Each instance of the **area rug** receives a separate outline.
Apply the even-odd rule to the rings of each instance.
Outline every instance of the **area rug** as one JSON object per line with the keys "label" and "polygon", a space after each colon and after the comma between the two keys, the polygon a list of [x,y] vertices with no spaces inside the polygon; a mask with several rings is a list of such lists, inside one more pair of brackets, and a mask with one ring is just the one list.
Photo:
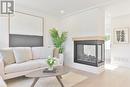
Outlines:
{"label": "area rug", "polygon": [[[63,75],[62,81],[65,87],[73,87],[77,84],[78,84],[83,81],[87,79],[89,77],[82,75],[72,72],[68,72],[70,73]],[[6,82],[8,86],[9,87],[30,87],[34,79],[30,78],[22,77],[18,78],[12,79],[11,80],[7,80]],[[56,78],[54,77],[50,77],[46,78],[40,78],[38,82],[36,83],[35,87],[61,87]]]}

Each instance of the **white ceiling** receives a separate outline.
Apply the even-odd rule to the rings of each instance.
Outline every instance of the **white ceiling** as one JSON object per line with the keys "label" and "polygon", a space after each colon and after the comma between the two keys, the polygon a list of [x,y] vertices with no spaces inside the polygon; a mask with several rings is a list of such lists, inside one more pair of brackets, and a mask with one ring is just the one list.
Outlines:
{"label": "white ceiling", "polygon": [[112,17],[117,17],[118,16],[130,14],[130,0],[123,0],[123,1],[113,4],[109,6],[108,7],[110,13]]}
{"label": "white ceiling", "polygon": [[[55,15],[65,15],[81,10],[89,8],[93,6],[101,4],[112,1],[116,1],[114,0],[15,0],[15,4],[18,5],[29,8],[42,12],[43,12]],[[60,10],[64,10],[65,12],[64,14],[60,14]]]}

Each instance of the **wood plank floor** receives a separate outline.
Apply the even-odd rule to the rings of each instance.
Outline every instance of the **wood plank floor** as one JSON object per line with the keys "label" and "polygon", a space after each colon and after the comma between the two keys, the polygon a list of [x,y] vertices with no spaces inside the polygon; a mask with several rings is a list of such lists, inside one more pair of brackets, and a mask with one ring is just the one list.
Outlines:
{"label": "wood plank floor", "polygon": [[75,87],[130,87],[130,70],[129,68],[125,68],[119,67],[121,68],[118,68],[114,70],[104,70],[106,71],[99,75],[96,75],[84,72],[83,71],[73,70],[75,72],[86,75],[87,77],[88,75],[88,79],[74,86]]}
{"label": "wood plank floor", "polygon": [[[119,67],[121,68],[118,68],[114,70],[105,70],[105,72],[104,72],[99,75],[97,75],[90,73],[78,70],[70,68],[70,70],[76,73],[81,74],[88,77],[89,78],[85,80],[79,83],[78,83],[72,87],[130,87],[130,70],[129,68],[125,68]],[[28,87],[26,86],[18,86],[21,87]],[[23,85],[25,85],[24,82]],[[12,81],[11,79],[10,81]]]}

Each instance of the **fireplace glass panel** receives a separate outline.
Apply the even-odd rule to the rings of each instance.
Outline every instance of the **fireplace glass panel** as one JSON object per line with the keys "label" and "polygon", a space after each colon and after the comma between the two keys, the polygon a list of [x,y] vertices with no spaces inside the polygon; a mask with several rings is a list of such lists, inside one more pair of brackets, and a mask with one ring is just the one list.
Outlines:
{"label": "fireplace glass panel", "polygon": [[88,56],[92,56],[96,57],[96,56],[95,49],[96,51],[96,46],[92,45],[84,45],[84,54]]}
{"label": "fireplace glass panel", "polygon": [[78,60],[86,62],[85,61],[87,62],[96,63],[96,46],[94,45],[77,45],[77,52],[78,56],[77,54]]}
{"label": "fireplace glass panel", "polygon": [[98,54],[98,62],[101,62],[102,60],[102,55],[101,51],[102,53],[102,49],[101,45],[98,45],[98,52],[97,50]]}

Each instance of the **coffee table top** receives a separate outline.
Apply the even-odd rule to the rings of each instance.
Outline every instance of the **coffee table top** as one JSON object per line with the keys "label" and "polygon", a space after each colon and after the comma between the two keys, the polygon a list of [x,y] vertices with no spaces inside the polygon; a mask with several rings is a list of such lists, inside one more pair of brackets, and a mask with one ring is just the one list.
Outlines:
{"label": "coffee table top", "polygon": [[32,78],[41,77],[49,77],[56,76],[63,75],[69,72],[69,69],[67,67],[63,66],[59,66],[55,67],[57,69],[56,73],[51,72],[53,73],[49,72],[50,73],[44,72],[42,71],[45,69],[40,69],[29,73],[26,75],[24,76],[29,77],[34,77]]}

